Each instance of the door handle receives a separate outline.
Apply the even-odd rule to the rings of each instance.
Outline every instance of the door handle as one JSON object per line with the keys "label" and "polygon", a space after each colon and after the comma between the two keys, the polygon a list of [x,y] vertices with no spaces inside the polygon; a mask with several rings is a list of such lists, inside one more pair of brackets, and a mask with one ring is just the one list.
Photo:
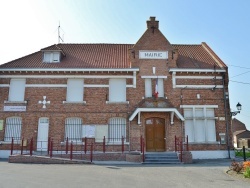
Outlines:
{"label": "door handle", "polygon": [[163,139],[166,140],[166,138]]}

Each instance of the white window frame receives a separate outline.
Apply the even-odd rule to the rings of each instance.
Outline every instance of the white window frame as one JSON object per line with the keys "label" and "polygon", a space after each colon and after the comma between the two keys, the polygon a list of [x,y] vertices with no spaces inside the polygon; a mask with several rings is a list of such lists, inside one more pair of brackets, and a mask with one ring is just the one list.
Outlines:
{"label": "white window frame", "polygon": [[10,81],[9,92],[9,96],[8,101],[13,102],[24,102],[25,91],[25,87],[26,79],[11,79]]}
{"label": "white window frame", "polygon": [[84,80],[82,79],[68,79],[67,82],[67,88],[66,101],[63,102],[66,103],[85,103],[87,102],[83,100],[84,96]]}
{"label": "white window frame", "polygon": [[154,92],[155,94],[156,84],[156,80],[158,79],[158,83],[157,87],[158,93],[158,97],[164,97],[164,80],[163,78],[145,78],[145,98],[148,98],[153,97]]}
{"label": "white window frame", "polygon": [[118,117],[114,117],[109,119],[108,128],[108,142],[111,143],[121,143],[122,141],[122,136],[124,139],[124,143],[126,139],[126,118]]}
{"label": "white window frame", "polygon": [[[214,113],[214,106],[216,105],[211,106],[197,105],[195,106],[183,105],[187,107],[182,107],[184,108],[185,128],[185,136],[187,136],[188,134],[190,144],[191,143],[217,143],[216,138],[216,130],[215,121],[216,119]],[[186,115],[188,110],[192,112],[191,116]],[[213,112],[209,114],[208,115],[208,111]]]}
{"label": "white window frame", "polygon": [[59,63],[60,61],[60,59],[61,53],[56,51],[57,52],[44,52],[43,58],[43,62],[46,63]]}
{"label": "white window frame", "polygon": [[116,79],[109,79],[109,101],[105,102],[108,103],[128,103],[128,101],[126,101],[126,78],[118,78]]}
{"label": "white window frame", "polygon": [[153,92],[152,91],[152,82],[151,78],[145,78],[145,97],[147,98],[152,97]]}
{"label": "white window frame", "polygon": [[7,118],[6,119],[5,132],[4,137],[4,141],[7,142],[11,142],[12,140],[12,136],[14,140],[15,141],[19,141],[19,143],[21,139],[22,123],[22,118],[20,117],[9,117]]}
{"label": "white window frame", "polygon": [[68,136],[68,141],[70,142],[72,141],[76,143],[82,143],[82,133],[83,133],[82,129],[83,125],[82,124],[82,119],[77,117],[72,117],[70,118],[66,118],[65,121],[65,136],[64,140],[66,141]]}

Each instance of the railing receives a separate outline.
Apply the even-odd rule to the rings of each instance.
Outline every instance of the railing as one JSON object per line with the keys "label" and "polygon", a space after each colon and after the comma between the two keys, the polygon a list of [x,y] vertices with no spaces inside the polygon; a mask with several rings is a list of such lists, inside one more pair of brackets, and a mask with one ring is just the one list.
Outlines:
{"label": "railing", "polygon": [[180,159],[182,163],[183,160],[183,151],[189,151],[188,138],[188,136],[184,137],[179,137],[175,136],[175,152],[179,152],[180,154]]}
{"label": "railing", "polygon": [[142,156],[142,161],[145,162],[145,142],[143,137],[141,135],[140,140],[140,145]]}
{"label": "railing", "polygon": [[[55,141],[53,138],[48,138],[48,141],[37,141],[32,138],[30,139],[17,139],[11,138],[10,151],[11,155],[15,154],[19,154],[23,155],[23,154],[32,156],[35,152],[36,155],[46,155],[52,158],[53,156],[67,158],[71,160],[75,157],[79,159],[86,158],[85,154],[89,155],[89,159],[92,163],[93,157],[93,151],[97,151],[105,153],[108,150],[120,152],[124,153],[125,149],[125,142],[126,138],[124,137],[117,139],[107,138],[104,136],[101,142],[95,142],[95,138],[90,138],[84,137],[86,138],[76,139],[66,138],[64,142]],[[121,142],[114,142],[118,140]]]}
{"label": "railing", "polygon": [[237,157],[241,158],[242,157],[245,162],[248,158],[249,161],[250,157],[250,148],[245,148],[245,146],[241,147],[243,148],[234,148],[235,153],[235,157]]}

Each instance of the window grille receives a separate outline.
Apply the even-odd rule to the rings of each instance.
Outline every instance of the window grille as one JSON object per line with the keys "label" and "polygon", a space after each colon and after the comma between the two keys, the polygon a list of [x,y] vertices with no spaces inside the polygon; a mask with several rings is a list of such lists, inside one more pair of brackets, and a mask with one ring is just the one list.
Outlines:
{"label": "window grille", "polygon": [[10,117],[6,119],[5,135],[4,140],[4,141],[8,141],[7,142],[12,140],[12,138],[15,140],[21,140],[21,135],[22,119],[19,117]]}
{"label": "window grille", "polygon": [[68,136],[68,140],[70,141],[81,142],[82,140],[82,119],[80,118],[67,118],[65,121],[65,140],[66,140]]}
{"label": "window grille", "polygon": [[111,118],[109,121],[109,142],[120,142],[122,141],[122,137],[126,138],[126,119],[124,118]]}

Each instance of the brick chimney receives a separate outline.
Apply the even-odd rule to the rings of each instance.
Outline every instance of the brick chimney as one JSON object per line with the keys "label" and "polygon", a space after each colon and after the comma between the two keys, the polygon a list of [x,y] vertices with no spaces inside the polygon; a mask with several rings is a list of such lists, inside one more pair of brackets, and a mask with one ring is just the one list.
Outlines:
{"label": "brick chimney", "polygon": [[173,59],[176,61],[178,59],[178,55],[179,55],[178,49],[174,49],[173,52]]}
{"label": "brick chimney", "polygon": [[150,19],[151,20],[147,21],[147,28],[150,29],[154,29],[152,30],[157,29],[159,28],[159,21],[157,21],[156,22],[155,17],[150,17]]}

